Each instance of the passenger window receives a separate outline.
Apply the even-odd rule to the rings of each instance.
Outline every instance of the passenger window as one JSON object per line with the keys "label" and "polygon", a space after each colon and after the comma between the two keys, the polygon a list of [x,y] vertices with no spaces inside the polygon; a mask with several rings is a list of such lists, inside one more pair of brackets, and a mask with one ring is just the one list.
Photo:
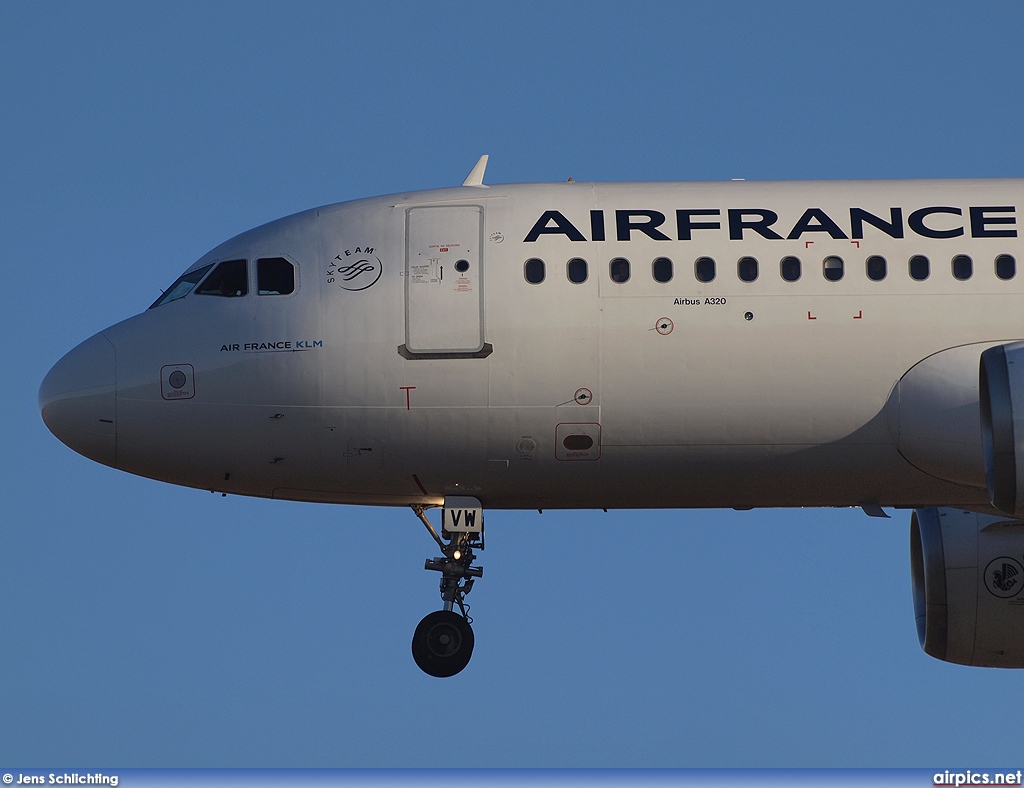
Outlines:
{"label": "passenger window", "polygon": [[570,282],[577,283],[584,283],[588,277],[588,265],[585,260],[578,258],[573,258],[567,262],[567,276]]}
{"label": "passenger window", "polygon": [[259,295],[287,295],[293,293],[295,288],[295,272],[293,264],[284,258],[276,257],[274,258],[260,258],[257,263],[257,283]]}
{"label": "passenger window", "polygon": [[913,255],[909,261],[909,270],[911,278],[917,281],[922,281],[928,278],[930,271],[930,261],[925,255]]}
{"label": "passenger window", "polygon": [[741,257],[738,261],[737,267],[740,280],[747,282],[752,282],[756,280],[758,276],[758,261],[752,257]]}
{"label": "passenger window", "polygon": [[672,280],[673,276],[673,263],[671,259],[663,257],[657,257],[652,263],[652,275],[655,280],[660,283],[666,283]]}
{"label": "passenger window", "polygon": [[1016,268],[1015,258],[1007,254],[996,256],[995,263],[996,273],[997,277],[1003,280],[1015,278]]}
{"label": "passenger window", "polygon": [[825,279],[833,282],[841,280],[844,274],[844,263],[843,259],[837,256],[827,256],[823,261],[823,274]]}
{"label": "passenger window", "polygon": [[613,258],[609,264],[609,273],[612,281],[620,284],[628,281],[630,277],[630,264],[628,260],[624,258]]}
{"label": "passenger window", "polygon": [[801,262],[797,257],[791,256],[786,256],[780,260],[780,272],[783,280],[789,282],[794,282],[799,280],[801,275]]}
{"label": "passenger window", "polygon": [[195,292],[201,295],[213,295],[225,297],[239,297],[247,295],[248,291],[247,260],[232,260],[219,263]]}
{"label": "passenger window", "polygon": [[696,260],[694,265],[695,277],[698,281],[706,283],[714,280],[716,275],[716,265],[714,259],[707,257],[701,257]]}
{"label": "passenger window", "polygon": [[161,305],[184,297],[190,293],[198,282],[208,273],[212,266],[212,264],[206,266],[187,273],[178,278],[149,308],[151,309]]}
{"label": "passenger window", "polygon": [[952,272],[955,279],[960,280],[965,280],[970,279],[973,274],[973,263],[972,258],[966,255],[957,255],[952,258]]}
{"label": "passenger window", "polygon": [[887,274],[887,262],[884,257],[877,255],[872,255],[867,258],[866,263],[866,273],[869,280],[874,281],[881,281],[885,279]]}
{"label": "passenger window", "polygon": [[536,258],[532,258],[527,260],[524,266],[524,276],[527,282],[534,284],[539,284],[543,282],[545,278],[545,264],[543,260]]}

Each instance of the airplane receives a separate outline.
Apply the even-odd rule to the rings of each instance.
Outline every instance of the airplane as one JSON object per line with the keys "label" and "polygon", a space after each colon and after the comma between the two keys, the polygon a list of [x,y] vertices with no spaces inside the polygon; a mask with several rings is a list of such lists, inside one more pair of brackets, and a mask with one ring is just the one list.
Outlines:
{"label": "airplane", "polygon": [[[926,654],[947,662],[986,667],[1024,667],[1024,301],[1017,213],[1024,180],[966,180],[484,184],[485,155],[460,186],[353,200],[298,213],[242,233],[199,258],[145,311],[92,335],[58,361],[41,382],[41,418],[58,439],[87,458],[141,476],[213,492],[297,501],[410,507],[443,553],[424,564],[440,574],[441,606],[418,624],[411,643],[415,663],[430,676],[451,677],[467,666],[475,643],[464,598],[483,571],[473,563],[484,546],[484,509],[859,507],[869,516],[888,517],[883,507],[910,509],[912,590],[919,639]],[[440,529],[425,515],[440,507]]]}

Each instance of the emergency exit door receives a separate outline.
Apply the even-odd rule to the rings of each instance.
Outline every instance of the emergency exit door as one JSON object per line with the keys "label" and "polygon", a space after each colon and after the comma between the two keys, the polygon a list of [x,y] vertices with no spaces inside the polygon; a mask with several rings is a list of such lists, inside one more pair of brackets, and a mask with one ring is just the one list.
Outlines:
{"label": "emergency exit door", "polygon": [[406,305],[406,354],[414,356],[477,356],[485,350],[484,335],[482,249],[482,209],[477,206],[412,207],[407,213],[405,283]]}

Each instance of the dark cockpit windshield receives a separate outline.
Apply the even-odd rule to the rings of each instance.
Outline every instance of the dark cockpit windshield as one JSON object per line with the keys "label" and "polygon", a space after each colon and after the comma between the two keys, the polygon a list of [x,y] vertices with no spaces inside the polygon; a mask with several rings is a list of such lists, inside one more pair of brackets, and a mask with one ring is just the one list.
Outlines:
{"label": "dark cockpit windshield", "polygon": [[151,309],[161,305],[184,297],[190,293],[193,289],[203,278],[208,273],[213,264],[188,272],[177,279],[168,290],[163,293],[149,308]]}
{"label": "dark cockpit windshield", "polygon": [[195,292],[199,295],[212,295],[226,297],[239,297],[247,295],[248,289],[247,261],[243,259],[227,261],[220,263]]}
{"label": "dark cockpit windshield", "polygon": [[[249,293],[248,261],[244,259],[236,259],[208,265],[189,272],[179,278],[150,308],[180,299],[190,294],[226,297],[243,297]],[[295,291],[296,277],[294,264],[282,257],[259,258],[256,265],[258,291],[259,295],[290,295]]]}
{"label": "dark cockpit windshield", "polygon": [[292,263],[281,257],[261,258],[257,261],[257,279],[259,295],[287,295],[293,293],[295,288],[295,271]]}

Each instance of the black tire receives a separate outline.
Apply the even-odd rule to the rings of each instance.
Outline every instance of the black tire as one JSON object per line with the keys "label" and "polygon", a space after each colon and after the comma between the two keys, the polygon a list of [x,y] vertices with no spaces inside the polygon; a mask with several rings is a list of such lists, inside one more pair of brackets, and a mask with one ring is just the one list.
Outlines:
{"label": "black tire", "polygon": [[474,636],[470,625],[463,616],[453,612],[441,610],[433,612],[424,617],[417,626],[412,639],[412,652],[414,660],[419,668],[429,675],[436,677],[450,677],[463,670],[471,658],[474,645]]}

